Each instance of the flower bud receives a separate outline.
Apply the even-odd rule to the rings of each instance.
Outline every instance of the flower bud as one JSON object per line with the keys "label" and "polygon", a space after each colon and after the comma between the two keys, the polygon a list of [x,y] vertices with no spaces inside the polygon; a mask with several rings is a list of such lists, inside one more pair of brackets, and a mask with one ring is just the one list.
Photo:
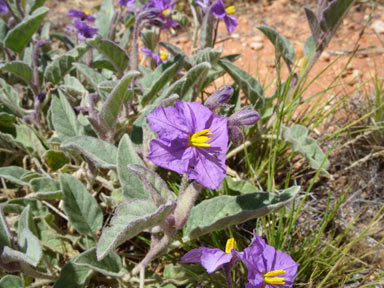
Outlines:
{"label": "flower bud", "polygon": [[228,126],[251,126],[255,124],[260,118],[260,116],[258,112],[254,110],[241,110],[231,115],[228,120]]}
{"label": "flower bud", "polygon": [[225,106],[225,103],[229,101],[229,100],[232,96],[234,91],[232,87],[231,86],[223,85],[210,96],[208,98],[205,102],[204,105],[210,109],[210,110],[214,110],[220,107]]}
{"label": "flower bud", "polygon": [[242,132],[239,127],[233,126],[231,128],[230,126],[228,130],[229,134],[229,137],[232,142],[235,146],[237,146],[241,145],[244,141],[244,136]]}

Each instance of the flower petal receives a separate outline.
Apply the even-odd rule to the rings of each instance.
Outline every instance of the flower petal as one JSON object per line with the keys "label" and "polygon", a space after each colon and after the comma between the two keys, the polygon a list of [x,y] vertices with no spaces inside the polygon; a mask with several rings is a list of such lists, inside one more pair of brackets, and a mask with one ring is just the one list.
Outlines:
{"label": "flower petal", "polygon": [[208,188],[213,189],[218,189],[223,182],[226,175],[226,167],[224,162],[220,159],[216,158],[203,150],[206,148],[195,148],[195,152],[194,163],[190,163],[195,166],[189,170],[188,175],[190,179],[194,179],[201,184]]}
{"label": "flower petal", "polygon": [[190,132],[187,126],[184,118],[182,114],[179,114],[179,112],[176,108],[172,106],[164,108],[160,106],[153,110],[147,117],[148,122],[150,127],[158,134],[159,138],[165,140],[170,141],[174,139],[183,137],[187,138]]}
{"label": "flower petal", "polygon": [[200,263],[201,256],[203,251],[203,247],[195,249],[193,249],[186,253],[182,258],[180,262],[181,263]]}
{"label": "flower petal", "polygon": [[150,147],[149,154],[147,158],[157,165],[164,168],[172,170],[180,174],[184,174],[188,172],[191,158],[193,157],[193,148],[187,146],[187,140],[183,139],[179,139],[171,142],[169,142],[159,139],[155,139],[150,142]]}
{"label": "flower petal", "polygon": [[218,18],[224,18],[226,15],[225,6],[222,0],[218,0],[212,5],[211,10],[213,15]]}
{"label": "flower petal", "polygon": [[226,253],[221,250],[217,248],[213,249],[202,247],[201,264],[207,271],[208,273],[212,273],[216,271],[221,268],[224,264],[231,262],[232,258],[232,254],[230,253]]}
{"label": "flower petal", "polygon": [[224,18],[224,20],[228,33],[232,33],[238,25],[238,20],[232,15],[226,15]]}

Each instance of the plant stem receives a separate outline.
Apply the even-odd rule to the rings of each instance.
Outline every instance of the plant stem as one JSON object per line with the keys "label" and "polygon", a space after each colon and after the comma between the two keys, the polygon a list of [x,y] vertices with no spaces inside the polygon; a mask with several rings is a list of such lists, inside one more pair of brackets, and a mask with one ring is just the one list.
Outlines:
{"label": "plant stem", "polygon": [[225,277],[227,281],[227,284],[228,288],[233,288],[233,284],[232,280],[231,269],[227,268],[229,267],[224,266],[223,269]]}

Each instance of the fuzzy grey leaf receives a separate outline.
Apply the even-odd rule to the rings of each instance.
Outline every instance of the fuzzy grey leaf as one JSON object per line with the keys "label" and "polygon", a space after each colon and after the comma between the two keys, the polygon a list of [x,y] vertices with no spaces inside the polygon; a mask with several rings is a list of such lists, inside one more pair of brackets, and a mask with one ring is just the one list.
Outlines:
{"label": "fuzzy grey leaf", "polygon": [[143,161],[136,152],[135,148],[129,136],[126,133],[122,138],[119,144],[118,150],[117,165],[118,174],[119,178],[123,191],[124,199],[129,200],[136,198],[143,199],[149,199],[150,197],[144,186],[140,180],[140,178],[127,168],[128,164],[143,164]]}
{"label": "fuzzy grey leaf", "polygon": [[297,186],[294,186],[285,190],[280,194],[266,193],[260,192],[247,194],[239,196],[229,196],[227,195],[219,196],[203,201],[192,209],[191,213],[186,225],[184,232],[185,240],[191,240],[216,230],[221,230],[227,227],[243,223],[249,220],[261,217],[286,205],[291,202],[301,188]]}
{"label": "fuzzy grey leaf", "polygon": [[50,82],[55,85],[59,84],[59,83],[69,71],[73,68],[72,64],[80,59],[85,53],[89,48],[84,44],[80,44],[80,45],[66,53],[54,59],[46,68],[44,74],[44,78],[45,82]]}
{"label": "fuzzy grey leaf", "polygon": [[100,261],[106,257],[110,252],[121,244],[135,236],[144,230],[159,224],[175,209],[175,202],[171,201],[171,200],[157,208],[152,200],[135,199],[121,204],[117,208],[114,216],[111,220],[110,225],[102,230],[101,236],[97,245],[97,259]]}
{"label": "fuzzy grey leaf", "polygon": [[0,65],[0,70],[6,71],[11,73],[15,75],[23,80],[28,84],[29,83],[33,80],[33,74],[32,69],[27,63],[20,61],[11,61]]}
{"label": "fuzzy grey leaf", "polygon": [[67,174],[62,174],[60,177],[60,184],[63,195],[64,209],[71,223],[79,233],[85,234],[97,232],[102,227],[103,215],[95,199],[86,189],[80,181]]}
{"label": "fuzzy grey leaf", "polygon": [[240,88],[253,105],[257,108],[263,108],[265,100],[264,92],[261,86],[255,78],[248,73],[226,59],[222,59],[218,62],[240,87]]}
{"label": "fuzzy grey leaf", "polygon": [[61,144],[61,148],[73,149],[83,154],[91,160],[95,162],[96,165],[105,168],[116,168],[117,148],[113,145],[107,142],[98,139],[94,137],[86,136],[79,136],[75,137],[71,137],[64,140]]}
{"label": "fuzzy grey leaf", "polygon": [[73,262],[78,266],[84,266],[90,268],[95,271],[107,276],[116,277],[120,277],[123,275],[123,271],[121,271],[122,267],[122,262],[120,256],[114,253],[107,255],[103,260],[99,261],[97,259],[96,252],[96,248],[92,248],[88,250],[77,256]]}
{"label": "fuzzy grey leaf", "polygon": [[108,130],[113,131],[118,117],[122,107],[124,103],[128,101],[132,95],[132,91],[129,88],[131,83],[133,79],[140,75],[140,73],[136,71],[129,71],[119,82],[114,88],[103,105],[101,110],[98,115],[99,118],[105,129]]}
{"label": "fuzzy grey leaf", "polygon": [[36,194],[39,199],[61,199],[62,197],[62,193],[59,182],[50,178],[42,177],[38,177],[40,178],[35,178],[33,179],[29,182],[32,188],[32,189]]}
{"label": "fuzzy grey leaf", "polygon": [[49,10],[47,7],[41,7],[36,9],[32,14],[24,18],[23,21],[10,30],[4,40],[4,47],[8,48],[17,53],[21,53],[28,43],[34,34],[38,29],[41,23],[47,14]]}
{"label": "fuzzy grey leaf", "polygon": [[0,205],[0,251],[5,246],[11,246],[11,240],[12,238],[9,227],[4,215],[2,207]]}

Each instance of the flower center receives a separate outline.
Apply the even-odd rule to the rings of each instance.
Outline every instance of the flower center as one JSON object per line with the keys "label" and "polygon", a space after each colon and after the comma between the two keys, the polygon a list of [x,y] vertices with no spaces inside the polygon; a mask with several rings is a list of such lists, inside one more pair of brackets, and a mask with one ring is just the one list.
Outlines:
{"label": "flower center", "polygon": [[82,11],[87,15],[90,15],[92,13],[90,11],[86,10]]}
{"label": "flower center", "polygon": [[205,143],[206,142],[212,139],[213,138],[207,137],[210,136],[214,133],[209,132],[210,130],[211,129],[206,129],[195,133],[191,136],[189,140],[189,144],[190,146],[203,147],[209,147],[212,145]]}
{"label": "flower center", "polygon": [[169,56],[167,52],[160,52],[160,59],[163,61],[167,59],[168,57]]}
{"label": "flower center", "polygon": [[231,6],[230,6],[225,9],[227,15],[228,14],[232,14],[236,13],[236,10],[234,5],[233,5]]}
{"label": "flower center", "polygon": [[273,271],[267,272],[264,276],[265,283],[275,285],[282,285],[286,284],[285,282],[285,278],[283,277],[274,277],[272,276],[276,276],[288,273],[284,270],[275,270]]}
{"label": "flower center", "polygon": [[170,17],[171,12],[170,8],[168,8],[164,10],[160,13],[165,17]]}
{"label": "flower center", "polygon": [[231,238],[227,240],[225,252],[225,253],[230,254],[232,249],[236,249],[237,244],[234,238]]}

